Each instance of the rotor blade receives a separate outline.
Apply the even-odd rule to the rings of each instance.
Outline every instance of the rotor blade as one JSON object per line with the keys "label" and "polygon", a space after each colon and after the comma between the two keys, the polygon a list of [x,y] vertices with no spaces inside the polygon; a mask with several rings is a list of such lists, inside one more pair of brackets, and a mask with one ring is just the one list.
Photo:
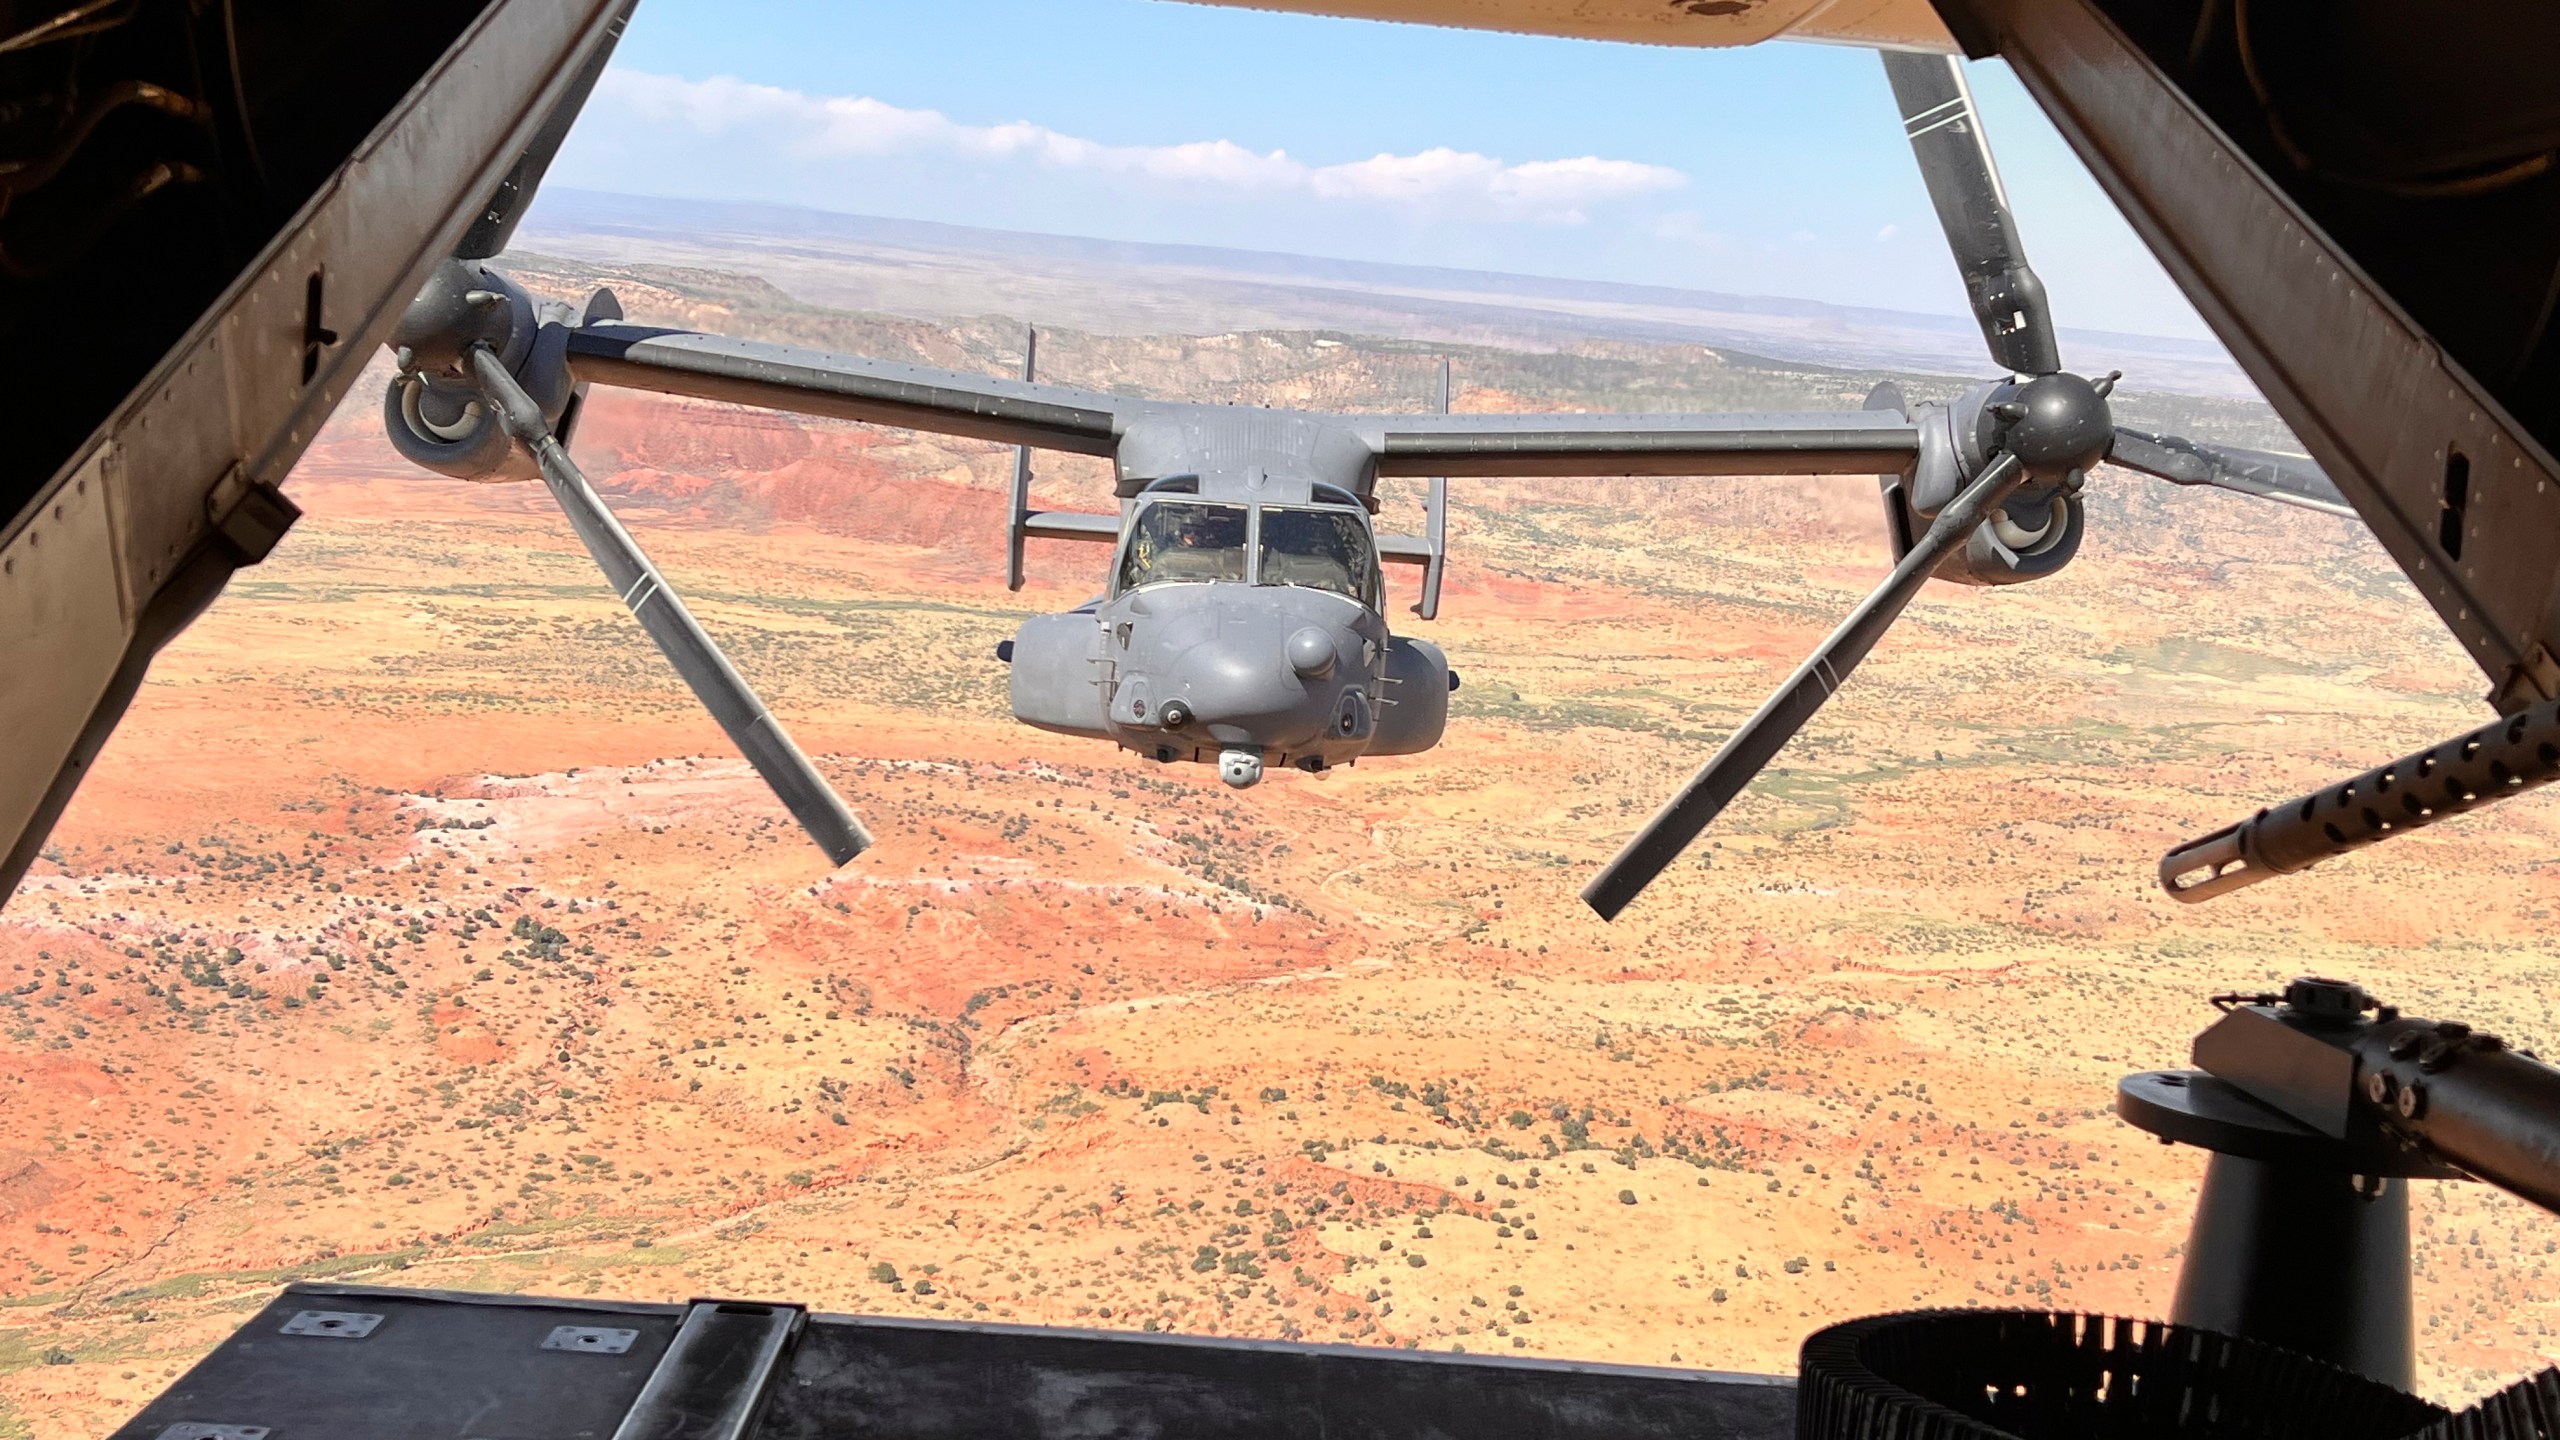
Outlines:
{"label": "rotor blade", "polygon": [[470,353],[475,378],[510,434],[532,451],[544,480],[588,550],[625,603],[697,697],[833,863],[841,865],[871,845],[871,836],[775,720],[568,457],[535,405],[491,351],[476,345]]}
{"label": "rotor blade", "polygon": [[2182,485],[2217,487],[2349,519],[2357,514],[2326,474],[2308,458],[2214,445],[2118,427],[2108,459],[2115,464]]}
{"label": "rotor blade", "polygon": [[2044,287],[2028,264],[1958,56],[1886,51],[1881,56],[1924,180],[1994,360],[2015,374],[2042,375],[2060,370],[2060,360]]}
{"label": "rotor blade", "polygon": [[2026,477],[2017,457],[2003,451],[1939,516],[1890,574],[1725,743],[1580,893],[1602,919],[1614,919],[1740,793],[1842,684],[1923,586],[1939,562],[1955,550]]}
{"label": "rotor blade", "polygon": [[542,179],[599,80],[638,0],[626,0],[594,54],[569,82],[514,167],[507,174],[455,249],[456,259],[486,259],[504,251]]}

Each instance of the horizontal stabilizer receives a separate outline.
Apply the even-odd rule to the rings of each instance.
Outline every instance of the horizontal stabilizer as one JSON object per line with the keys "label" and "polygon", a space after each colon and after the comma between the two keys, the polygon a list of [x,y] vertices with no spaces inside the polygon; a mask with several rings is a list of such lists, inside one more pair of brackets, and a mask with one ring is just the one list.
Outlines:
{"label": "horizontal stabilizer", "polygon": [[1380,533],[1375,537],[1380,560],[1385,563],[1397,563],[1429,565],[1438,553],[1429,540],[1423,537],[1404,534]]}
{"label": "horizontal stabilizer", "polygon": [[1020,521],[1024,535],[1037,538],[1111,542],[1118,538],[1121,522],[1118,515],[1080,512],[1035,512],[1027,512]]}

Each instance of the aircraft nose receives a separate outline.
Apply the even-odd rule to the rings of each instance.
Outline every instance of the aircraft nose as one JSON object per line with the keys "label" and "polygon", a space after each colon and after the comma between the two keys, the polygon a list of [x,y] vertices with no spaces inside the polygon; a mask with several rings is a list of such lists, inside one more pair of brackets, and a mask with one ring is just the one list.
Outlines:
{"label": "aircraft nose", "polygon": [[1294,630],[1285,643],[1285,652],[1290,667],[1303,679],[1318,680],[1331,674],[1336,664],[1337,648],[1334,637],[1314,625]]}
{"label": "aircraft nose", "polygon": [[1356,626],[1342,623],[1295,594],[1224,599],[1228,609],[1213,633],[1150,666],[1166,708],[1153,723],[1180,730],[1190,743],[1297,753],[1326,739],[1363,734],[1369,722],[1366,693],[1354,701],[1347,692],[1360,689],[1369,642]]}

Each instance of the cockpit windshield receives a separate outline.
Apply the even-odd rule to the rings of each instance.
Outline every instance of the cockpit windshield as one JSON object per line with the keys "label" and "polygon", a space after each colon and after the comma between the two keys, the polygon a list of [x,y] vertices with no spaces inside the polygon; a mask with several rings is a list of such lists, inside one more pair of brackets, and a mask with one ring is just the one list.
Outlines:
{"label": "cockpit windshield", "polygon": [[1373,543],[1363,518],[1346,510],[1299,509],[1264,506],[1261,515],[1259,581],[1264,584],[1298,585],[1327,590],[1352,598],[1373,609],[1378,606],[1380,580]]}
{"label": "cockpit windshield", "polygon": [[1158,500],[1146,506],[1136,519],[1118,580],[1122,591],[1163,582],[1242,581],[1245,577],[1246,511],[1243,507],[1190,501]]}

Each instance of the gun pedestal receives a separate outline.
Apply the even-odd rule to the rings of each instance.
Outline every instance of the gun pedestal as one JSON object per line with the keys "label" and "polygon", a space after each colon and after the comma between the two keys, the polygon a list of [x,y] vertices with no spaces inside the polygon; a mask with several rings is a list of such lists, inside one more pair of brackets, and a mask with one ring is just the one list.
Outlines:
{"label": "gun pedestal", "polygon": [[2278,994],[2214,996],[2222,1017],[2195,1040],[2192,1069],[2127,1075],[2117,1088],[2119,1117],[2168,1143],[2192,1144],[2210,1153],[2169,1323],[2088,1314],[1983,1310],[1923,1311],[1844,1322],[1807,1339],[1797,1433],[1808,1440],[1873,1440],[1878,1437],[2218,1435],[2368,1437],[2551,1435],[2560,1407],[2560,1367],[2542,1372],[2457,1416],[2415,1397],[2408,1184],[2415,1179],[2477,1178],[2560,1214],[2560,1070],[2463,1023],[2410,1018],[2347,982],[2304,976]]}
{"label": "gun pedestal", "polygon": [[2138,1072],[2119,1083],[2117,1109],[2122,1119],[2168,1142],[2190,1144],[2211,1152],[2170,1316],[2173,1323],[2269,1343],[2352,1370],[2404,1391],[2415,1388],[2407,1181],[2414,1178],[2455,1178],[2457,1173],[2392,1143],[2340,1141],[2274,1110],[2205,1071]]}

